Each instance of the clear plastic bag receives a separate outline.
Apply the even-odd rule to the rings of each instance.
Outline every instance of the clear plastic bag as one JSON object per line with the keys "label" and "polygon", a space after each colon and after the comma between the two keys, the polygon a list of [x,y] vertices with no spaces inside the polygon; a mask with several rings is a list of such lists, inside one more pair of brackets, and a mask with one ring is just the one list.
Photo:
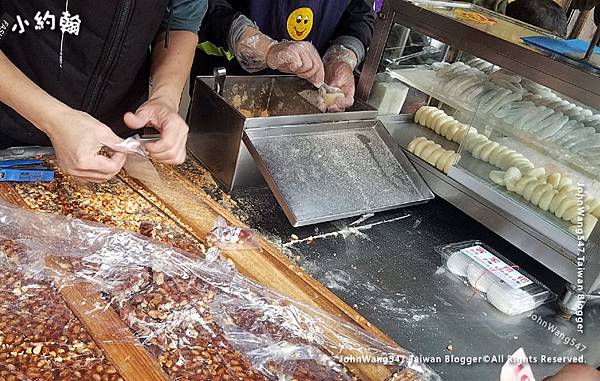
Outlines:
{"label": "clear plastic bag", "polygon": [[208,236],[206,241],[211,246],[224,250],[246,250],[261,247],[255,237],[255,233],[252,229],[230,226],[223,217],[219,216],[214,227]]}
{"label": "clear plastic bag", "polygon": [[332,45],[327,51],[323,58],[323,62],[325,65],[329,64],[333,62],[344,62],[348,64],[354,70],[358,64],[358,59],[355,53],[351,50],[347,48],[342,45]]}
{"label": "clear plastic bag", "polygon": [[122,142],[115,145],[109,146],[109,148],[116,152],[124,153],[129,154],[134,154],[138,155],[142,157],[147,157],[147,154],[140,136],[137,134],[126,139]]}
{"label": "clear plastic bag", "polygon": [[157,171],[148,157],[148,154],[144,146],[144,142],[140,136],[136,134],[115,145],[108,147],[113,151],[127,154],[128,156],[124,168],[126,172],[130,177],[152,184],[161,184],[161,179]]}
{"label": "clear plastic bag", "polygon": [[[218,248],[211,248],[201,260],[198,254],[185,252],[124,231],[71,218],[27,211],[0,203],[0,238],[18,248],[8,255],[0,249],[0,274],[16,273],[23,277],[47,284],[55,291],[84,284],[96,290],[104,302],[89,307],[100,310],[112,307],[137,340],[157,361],[170,379],[206,380],[221,379],[280,380],[354,380],[364,375],[351,375],[342,362],[351,356],[385,364],[388,374],[402,374],[399,379],[436,380],[441,379],[426,366],[417,362],[410,352],[379,340],[353,325],[265,288],[240,274],[220,256]],[[8,317],[3,314],[16,314],[7,306],[0,310],[0,322]],[[27,325],[25,316],[20,324]]]}

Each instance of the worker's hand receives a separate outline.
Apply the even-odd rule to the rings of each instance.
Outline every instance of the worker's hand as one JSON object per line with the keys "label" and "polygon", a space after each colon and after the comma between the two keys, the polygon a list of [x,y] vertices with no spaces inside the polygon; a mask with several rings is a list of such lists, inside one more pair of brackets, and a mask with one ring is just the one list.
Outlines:
{"label": "worker's hand", "polygon": [[328,85],[340,88],[345,96],[337,98],[335,104],[328,106],[327,112],[338,112],[343,111],[354,104],[355,86],[355,81],[353,71],[358,63],[358,59],[355,53],[351,50],[339,45],[335,45],[329,48],[323,59],[325,66],[325,81]]}
{"label": "worker's hand", "polygon": [[115,176],[122,168],[126,159],[126,154],[113,152],[109,158],[98,153],[104,147],[113,146],[124,141],[113,133],[111,129],[86,113],[71,109],[60,114],[57,120],[46,131],[52,142],[59,166],[64,172],[73,176],[84,182],[104,182]]}
{"label": "worker's hand", "polygon": [[543,381],[600,381],[600,371],[599,371],[588,365],[580,364],[567,364],[555,375],[544,379]]}
{"label": "worker's hand", "polygon": [[309,81],[319,88],[324,82],[324,66],[319,54],[314,46],[309,42],[302,41],[298,42],[283,41],[271,45],[266,55],[266,62],[269,68],[286,73],[294,74]]}
{"label": "worker's hand", "polygon": [[340,112],[350,107],[354,104],[355,86],[355,82],[353,70],[348,63],[341,61],[335,61],[325,65],[325,83],[331,86],[340,88],[344,95],[337,98],[335,103],[327,107],[327,112]]}
{"label": "worker's hand", "polygon": [[167,102],[160,99],[150,99],[145,103],[134,113],[129,112],[124,116],[124,120],[127,126],[132,129],[140,129],[147,126],[155,127],[160,133],[160,138],[158,141],[144,144],[145,148],[152,158],[167,164],[180,164],[184,162],[186,157],[186,145],[189,128],[188,126],[178,113],[176,108]]}

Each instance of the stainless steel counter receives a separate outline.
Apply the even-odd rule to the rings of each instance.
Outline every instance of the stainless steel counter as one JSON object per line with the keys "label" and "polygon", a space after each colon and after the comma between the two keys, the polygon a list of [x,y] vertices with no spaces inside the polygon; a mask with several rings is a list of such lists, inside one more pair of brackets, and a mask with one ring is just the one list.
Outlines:
{"label": "stainless steel counter", "polygon": [[[540,307],[531,314],[510,318],[497,311],[469,288],[440,267],[440,257],[433,249],[437,245],[470,239],[481,239],[557,291],[562,289],[564,282],[495,234],[444,201],[437,199],[427,204],[379,214],[353,225],[354,219],[292,229],[269,190],[254,190],[234,195],[247,222],[281,245],[303,268],[399,343],[424,356],[440,357],[441,363],[430,364],[446,380],[498,380],[502,363],[466,365],[446,362],[446,355],[453,355],[458,362],[462,356],[509,355],[522,346],[528,354],[542,361],[542,356],[577,356],[582,353],[586,360],[596,366],[600,366],[600,304],[590,304],[586,310],[584,335],[578,334],[574,325],[557,316],[552,304]],[[534,364],[534,373],[539,380],[558,371],[562,363]],[[584,351],[564,343],[568,338],[587,347]],[[290,234],[297,234],[299,241],[290,244]],[[556,335],[564,335],[563,341]]]}

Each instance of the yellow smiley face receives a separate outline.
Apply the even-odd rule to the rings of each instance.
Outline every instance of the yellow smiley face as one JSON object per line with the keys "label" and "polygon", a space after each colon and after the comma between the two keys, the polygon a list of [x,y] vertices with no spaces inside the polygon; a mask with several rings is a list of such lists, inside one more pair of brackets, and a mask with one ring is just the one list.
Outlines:
{"label": "yellow smiley face", "polygon": [[306,7],[302,7],[297,9],[292,12],[288,18],[287,22],[287,26],[288,32],[291,38],[296,41],[304,40],[310,33],[312,29],[313,25],[313,12],[310,8]]}

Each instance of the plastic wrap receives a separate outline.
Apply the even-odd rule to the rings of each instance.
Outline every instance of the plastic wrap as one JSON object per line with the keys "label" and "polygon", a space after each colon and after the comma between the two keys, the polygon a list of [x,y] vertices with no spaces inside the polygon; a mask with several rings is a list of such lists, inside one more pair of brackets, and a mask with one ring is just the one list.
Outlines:
{"label": "plastic wrap", "polygon": [[16,257],[22,254],[19,243],[14,240],[8,240],[0,236],[0,380],[72,380],[76,379],[93,380],[97,378],[108,381],[116,381],[120,378],[115,369],[108,361],[88,333],[48,281],[31,276],[29,268],[20,268]]}
{"label": "plastic wrap", "polygon": [[211,246],[224,250],[246,250],[261,247],[255,237],[255,232],[250,229],[231,226],[227,224],[227,223],[223,217],[219,216],[212,231],[207,238],[207,243]]}
{"label": "plastic wrap", "polygon": [[260,71],[268,68],[286,73],[295,74],[302,78],[306,79],[316,85],[317,87],[323,85],[324,75],[323,64],[317,50],[310,42],[300,41],[279,41],[274,40],[253,26],[246,26],[244,30],[239,35],[236,41],[233,41],[233,52],[241,66],[247,71],[252,73]]}
{"label": "plastic wrap", "polygon": [[[210,249],[204,259],[198,259],[198,253],[188,253],[127,232],[75,219],[12,208],[0,203],[0,238],[19,247],[8,256],[5,251],[0,251],[0,270],[50,285],[51,289],[63,292],[71,287],[91,287],[103,300],[87,307],[93,312],[112,308],[145,349],[155,358],[170,379],[202,380],[206,379],[303,380],[349,380],[359,378],[348,373],[342,361],[352,356],[386,364],[388,371],[400,373],[404,379],[421,380],[439,380],[438,376],[421,364],[406,350],[386,344],[359,329],[321,311],[278,294],[242,276],[226,261],[222,259],[217,248]],[[19,312],[3,306],[0,315],[2,319]],[[128,335],[117,333],[125,341]],[[26,315],[21,324],[28,324]],[[53,371],[50,362],[47,371]]]}
{"label": "plastic wrap", "polygon": [[127,154],[136,154],[143,157],[147,157],[147,154],[140,136],[136,134],[136,135],[132,136],[117,144],[109,147],[111,149],[114,151]]}
{"label": "plastic wrap", "polygon": [[148,154],[144,146],[144,141],[140,136],[136,134],[115,145],[109,147],[112,151],[124,153],[128,155],[124,168],[127,174],[131,177],[144,181],[152,183],[159,183],[161,179],[153,165],[148,158]]}
{"label": "plastic wrap", "polygon": [[270,48],[278,42],[263,33],[255,27],[251,26],[246,26],[244,30],[240,33],[238,38],[232,42],[232,49],[235,56],[243,69],[251,73],[257,72],[267,68],[267,54]]}
{"label": "plastic wrap", "polygon": [[[83,184],[77,181],[73,177],[62,174],[54,162],[50,161],[48,165],[56,171],[54,182],[32,184],[16,183],[11,186],[28,208],[39,211],[64,215],[68,215],[85,220],[97,222],[135,232],[160,241],[165,242],[185,250],[196,251],[201,251],[203,246],[199,240],[188,232],[176,216],[170,214],[170,218],[164,218],[168,208],[157,208],[147,197],[142,196],[120,179],[116,178],[100,184],[93,183]],[[129,157],[137,157],[136,154]]]}
{"label": "plastic wrap", "polygon": [[358,64],[358,58],[355,53],[351,50],[347,48],[342,45],[332,45],[327,51],[323,58],[323,62],[327,65],[333,62],[344,62],[348,64],[354,70]]}

